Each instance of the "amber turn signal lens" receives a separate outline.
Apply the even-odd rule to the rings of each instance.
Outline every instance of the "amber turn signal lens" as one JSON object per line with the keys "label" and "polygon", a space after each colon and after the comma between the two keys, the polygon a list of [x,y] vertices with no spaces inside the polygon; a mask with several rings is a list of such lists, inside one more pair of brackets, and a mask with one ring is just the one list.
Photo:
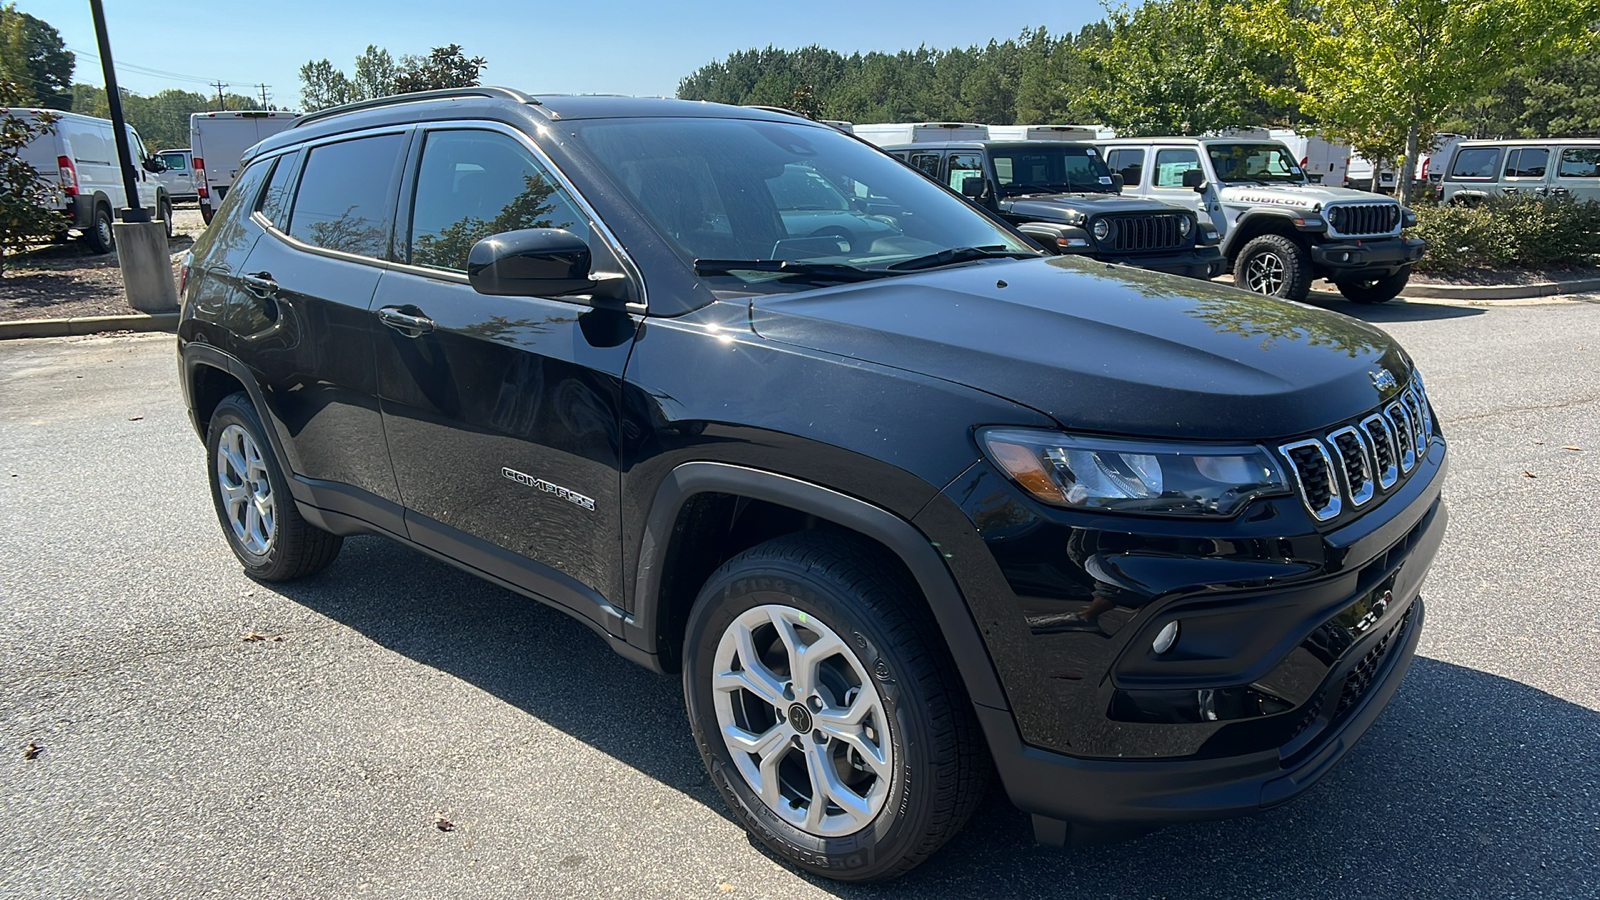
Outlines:
{"label": "amber turn signal lens", "polygon": [[1054,502],[1066,502],[1063,490],[1046,469],[1037,452],[1031,448],[1012,443],[991,439],[986,443],[994,458],[1018,484],[1041,499]]}

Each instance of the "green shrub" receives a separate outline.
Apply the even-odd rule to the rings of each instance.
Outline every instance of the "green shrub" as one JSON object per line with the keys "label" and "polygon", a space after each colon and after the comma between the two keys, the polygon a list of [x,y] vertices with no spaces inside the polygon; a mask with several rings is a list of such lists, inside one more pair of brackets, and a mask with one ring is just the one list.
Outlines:
{"label": "green shrub", "polygon": [[1555,198],[1500,198],[1469,206],[1415,206],[1419,224],[1409,234],[1429,241],[1428,251],[1416,267],[1418,271],[1451,272],[1477,268],[1509,268],[1593,264],[1600,251],[1600,204]]}

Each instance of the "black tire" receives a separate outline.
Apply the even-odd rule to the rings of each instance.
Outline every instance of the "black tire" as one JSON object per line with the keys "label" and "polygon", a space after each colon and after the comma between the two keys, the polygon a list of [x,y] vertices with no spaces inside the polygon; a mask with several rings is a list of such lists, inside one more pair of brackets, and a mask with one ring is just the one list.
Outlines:
{"label": "black tire", "polygon": [[1276,234],[1265,234],[1252,239],[1242,248],[1235,261],[1233,274],[1236,286],[1259,294],[1304,302],[1309,294],[1311,279],[1311,261],[1305,248],[1295,240]]}
{"label": "black tire", "polygon": [[[688,619],[683,678],[690,725],[713,783],[742,825],[781,858],[806,871],[844,881],[884,880],[898,876],[926,859],[964,825],[983,795],[990,768],[971,708],[950,657],[913,587],[894,575],[895,561],[845,536],[809,532],[772,539],[729,560],[705,584]],[[818,720],[797,727],[792,705],[787,722],[775,718],[783,712],[757,702],[753,705],[769,713],[767,733],[781,727],[815,729],[774,744],[782,766],[801,756],[801,773],[810,758],[799,735],[816,742],[809,752],[836,755],[835,774],[882,784],[881,808],[860,814],[868,822],[851,833],[827,836],[795,826],[765,802],[735,762],[718,720],[717,692],[712,685],[719,642],[746,617],[775,606],[797,612],[800,629],[831,630],[860,669],[871,674],[844,697],[860,700],[869,685],[881,706],[882,722],[873,726],[873,741],[889,750],[882,776],[845,767],[864,760],[847,743],[822,740],[824,701],[817,701]],[[786,669],[770,669],[789,681],[785,703],[795,700],[791,690],[802,682]],[[770,642],[762,660],[783,650]],[[847,662],[844,651],[820,659]],[[756,754],[746,754],[746,766],[758,764]],[[845,810],[829,801],[821,808]],[[759,632],[751,632],[752,643],[760,643]]]}
{"label": "black tire", "polygon": [[1343,296],[1352,302],[1360,304],[1379,304],[1394,299],[1408,284],[1410,271],[1409,267],[1393,274],[1379,278],[1369,279],[1347,279],[1334,282]]}
{"label": "black tire", "polygon": [[89,226],[83,233],[84,240],[92,251],[97,254],[110,253],[114,248],[114,233],[110,208],[102,204],[96,204]]}
{"label": "black tire", "polygon": [[166,240],[170,241],[174,237],[173,214],[172,202],[164,195],[159,201],[159,216],[164,222]]}
{"label": "black tire", "polygon": [[[206,440],[208,481],[213,502],[224,536],[249,575],[262,581],[279,582],[300,578],[322,570],[336,558],[342,546],[342,537],[322,530],[308,523],[299,513],[257,413],[245,392],[236,392],[222,400],[212,414]],[[239,428],[253,442],[270,489],[273,511],[270,540],[257,549],[248,546],[237,531],[224,496],[218,449],[225,437],[235,437],[228,432],[231,427]],[[240,482],[249,482],[248,475],[241,473]]]}

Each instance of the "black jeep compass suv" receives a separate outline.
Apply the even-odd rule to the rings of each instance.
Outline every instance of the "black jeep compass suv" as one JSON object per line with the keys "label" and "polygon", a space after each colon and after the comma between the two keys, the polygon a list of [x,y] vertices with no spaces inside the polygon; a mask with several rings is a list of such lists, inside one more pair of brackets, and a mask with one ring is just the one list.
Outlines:
{"label": "black jeep compass suv", "polygon": [[[843,879],[890,878],[932,854],[973,812],[992,767],[1043,843],[1121,834],[1163,823],[1248,812],[1296,797],[1348,751],[1393,695],[1414,653],[1424,614],[1418,591],[1443,534],[1445,444],[1412,361],[1385,333],[1341,315],[1177,277],[1044,254],[1001,220],[854,137],[780,113],[671,100],[527,96],[500,88],[389,97],[310,115],[248,151],[240,178],[182,270],[181,377],[225,537],[250,574],[268,582],[307,576],[332,563],[346,534],[381,533],[579,618],[624,658],[682,678],[690,726],[716,787],[748,830],[797,867]],[[805,203],[815,177],[849,201],[821,227]]]}

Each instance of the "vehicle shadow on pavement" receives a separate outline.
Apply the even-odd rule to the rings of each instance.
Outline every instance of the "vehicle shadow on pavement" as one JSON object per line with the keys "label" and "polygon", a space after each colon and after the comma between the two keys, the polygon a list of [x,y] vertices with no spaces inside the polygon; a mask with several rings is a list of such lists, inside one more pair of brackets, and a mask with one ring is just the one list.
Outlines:
{"label": "vehicle shadow on pavement", "polygon": [[1471,317],[1481,315],[1488,311],[1485,307],[1456,305],[1419,300],[1400,301],[1382,304],[1355,304],[1345,300],[1338,294],[1314,292],[1305,301],[1312,305],[1372,323],[1426,321],[1431,321]]}
{"label": "vehicle shadow on pavement", "polygon": [[[845,885],[803,875],[816,887],[842,897],[1033,896],[1235,898],[1589,896],[1600,873],[1600,714],[1504,677],[1419,657],[1391,705],[1355,749],[1311,791],[1285,806],[1251,817],[1171,827],[1124,843],[1063,850],[1035,846],[1028,817],[1012,806],[997,782],[966,828],[923,866],[887,885]],[[655,675],[612,654],[588,628],[560,613],[381,539],[351,538],[338,562],[317,579],[273,587],[284,596],[359,632],[388,649],[468,682],[703,804],[712,813],[730,818],[706,777],[688,730],[678,679]]]}

